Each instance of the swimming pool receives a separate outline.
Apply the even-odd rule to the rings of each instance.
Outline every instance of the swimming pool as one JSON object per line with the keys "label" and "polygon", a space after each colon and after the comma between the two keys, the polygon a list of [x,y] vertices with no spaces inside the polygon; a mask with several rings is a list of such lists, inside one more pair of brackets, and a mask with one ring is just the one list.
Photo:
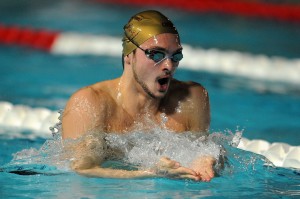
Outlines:
{"label": "swimming pool", "polygon": [[[23,164],[6,166],[6,171],[26,170],[26,168],[42,174],[24,176],[6,172],[0,172],[0,195],[20,198],[43,197],[127,198],[166,198],[237,197],[241,196],[290,198],[299,196],[299,171],[291,169],[263,167],[259,157],[233,149],[232,153],[241,158],[231,160],[235,170],[215,179],[210,183],[198,183],[165,179],[123,180],[83,178],[62,169],[58,170],[50,166]],[[212,113],[212,132],[230,130],[234,132],[237,128],[244,129],[243,136],[249,139],[261,139],[270,142],[282,142],[299,147],[300,116],[299,84],[288,81],[294,77],[277,78],[276,74],[262,77],[275,77],[261,80],[254,73],[246,76],[241,73],[230,73],[225,64],[223,70],[210,71],[206,68],[195,70],[193,63],[186,62],[175,75],[180,79],[200,82],[207,88],[210,94]],[[0,101],[10,102],[14,105],[19,104],[34,108],[42,107],[54,112],[63,107],[70,94],[81,87],[102,80],[115,78],[122,73],[120,61],[114,51],[109,55],[105,53],[94,55],[90,52],[77,54],[64,52],[50,53],[14,46],[0,45],[1,71]],[[270,56],[284,57],[278,61],[292,67],[293,60],[299,58],[300,49],[299,24],[213,14],[188,13],[183,11],[166,9],[161,10],[174,21],[182,35],[182,42],[186,44],[186,57],[191,58],[194,51],[188,51],[189,47],[198,52],[195,56],[204,67],[206,58],[196,57],[200,55],[224,57],[228,52],[243,53],[242,59],[245,64],[251,58],[265,62],[272,60]],[[104,36],[109,34],[114,41],[119,39],[122,32],[121,28],[132,14],[144,8],[132,8],[114,5],[104,5],[87,1],[64,1],[47,2],[29,1],[2,1],[0,9],[1,23],[41,29],[46,28],[53,31],[72,32],[81,35],[87,34]],[[7,165],[11,160],[13,154],[32,147],[38,149],[51,137],[51,133],[37,133],[30,130],[5,127],[1,128],[0,165]],[[32,156],[36,150],[24,151]],[[267,59],[257,56],[261,54],[268,55]],[[254,71],[258,62],[252,62]]]}

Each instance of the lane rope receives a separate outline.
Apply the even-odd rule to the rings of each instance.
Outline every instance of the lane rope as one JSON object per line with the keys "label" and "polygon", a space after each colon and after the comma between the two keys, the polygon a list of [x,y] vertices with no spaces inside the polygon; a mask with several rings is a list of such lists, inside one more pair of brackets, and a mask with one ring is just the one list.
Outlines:
{"label": "lane rope", "polygon": [[[48,129],[53,126],[60,121],[58,118],[60,114],[58,112],[49,110],[45,108],[32,108],[28,106],[20,105],[14,105],[9,102],[0,102],[0,126],[1,128],[17,130],[27,130],[31,131],[31,134],[27,135],[31,138],[40,137],[47,138],[51,138],[51,131]],[[246,138],[242,138],[238,146],[238,148],[249,151],[259,154],[263,155],[271,161],[275,166],[280,167],[293,168],[300,169],[300,146],[292,146],[286,143],[270,143],[264,140],[249,140]],[[5,131],[0,131],[0,134],[8,133]]]}
{"label": "lane rope", "polygon": [[[250,79],[282,83],[286,83],[297,86],[300,86],[300,59],[288,59],[281,57],[270,57],[263,55],[252,55],[247,53],[243,53],[235,51],[223,51],[216,49],[205,49],[197,47],[193,47],[187,44],[183,44],[183,48],[184,58],[180,64],[180,68],[195,70],[206,71],[212,73],[222,73],[235,76],[239,76]],[[61,33],[54,42],[50,52],[54,54],[73,55],[80,55],[84,54],[119,57],[122,50],[120,40],[122,39],[108,36],[100,36],[84,34],[70,33]]]}
{"label": "lane rope", "polygon": [[0,130],[0,134],[5,133],[9,129],[20,131],[25,130],[29,130],[33,132],[30,138],[41,137],[47,137],[51,136],[49,128],[54,126],[55,124],[59,122],[59,118],[60,114],[58,112],[54,111],[44,108],[32,108],[28,106],[22,105],[14,105],[10,102],[0,101],[0,125],[5,131]]}
{"label": "lane rope", "polygon": [[[300,91],[300,58],[290,59],[279,57],[269,57],[265,55],[254,55],[247,53],[243,53],[235,51],[223,51],[216,49],[205,49],[198,47],[193,47],[187,44],[183,44],[184,50],[184,58],[180,64],[180,68],[192,70],[203,71],[211,73],[219,73],[241,77],[251,80],[258,80],[261,82],[269,82],[273,84],[273,89],[277,92],[285,92],[285,89]],[[6,26],[0,24],[0,44],[23,46],[46,51],[50,53],[68,56],[80,55],[109,56],[120,58],[122,49],[121,46],[121,38],[113,37],[102,35],[81,34],[70,32],[59,32],[42,30],[38,30],[26,27]],[[272,83],[287,83],[289,85],[282,87]],[[258,90],[261,85],[257,84]]]}
{"label": "lane rope", "polygon": [[26,27],[14,26],[7,26],[0,23],[0,44],[13,45],[17,45],[22,46],[29,47],[40,50],[48,51],[51,49],[52,45],[59,33],[53,31],[41,29],[39,30],[31,28]]}

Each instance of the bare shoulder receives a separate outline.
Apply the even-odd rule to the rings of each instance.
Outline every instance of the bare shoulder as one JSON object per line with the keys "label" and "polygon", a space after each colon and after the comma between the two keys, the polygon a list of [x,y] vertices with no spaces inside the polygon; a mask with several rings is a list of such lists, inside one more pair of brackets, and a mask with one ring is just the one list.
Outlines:
{"label": "bare shoulder", "polygon": [[114,83],[111,79],[110,81],[106,81],[97,83],[80,89],[73,94],[70,98],[68,102],[66,107],[66,111],[72,107],[81,107],[81,105],[84,105],[84,107],[89,108],[93,108],[94,112],[96,110],[95,109],[104,104],[112,102],[111,101],[111,94],[109,90],[110,85]]}
{"label": "bare shoulder", "polygon": [[210,124],[210,109],[208,93],[206,89],[200,84],[192,81],[187,82],[179,81],[174,79],[172,82],[172,86],[170,90],[169,102],[172,102],[169,104],[174,104],[175,108],[172,108],[176,110],[181,110],[180,113],[187,117],[188,123],[188,130],[191,131],[200,133],[202,135],[206,135]]}
{"label": "bare shoulder", "polygon": [[99,104],[99,100],[105,100],[105,93],[100,90],[94,90],[96,89],[92,86],[88,86],[83,88],[82,88],[74,93],[70,98],[68,102],[67,103],[65,110],[65,114],[69,111],[75,109],[79,109],[81,108],[86,110],[90,108],[93,108],[95,111],[96,106]]}
{"label": "bare shoulder", "polygon": [[192,96],[197,97],[207,97],[208,93],[206,89],[200,84],[195,82],[189,81],[191,82],[186,82],[187,85],[188,83]]}
{"label": "bare shoulder", "polygon": [[110,94],[107,88],[109,83],[105,82],[101,82],[83,88],[75,92],[70,98],[66,105],[63,115],[62,119],[63,133],[63,138],[76,138],[86,133],[95,132],[95,131],[99,132],[103,130],[106,120],[106,116],[108,111],[112,111],[113,106]]}
{"label": "bare shoulder", "polygon": [[206,89],[200,84],[196,82],[190,81],[186,82],[182,81],[179,81],[173,78],[171,90],[172,95],[178,96],[177,95],[181,96],[185,96],[187,100],[208,100],[208,93]]}

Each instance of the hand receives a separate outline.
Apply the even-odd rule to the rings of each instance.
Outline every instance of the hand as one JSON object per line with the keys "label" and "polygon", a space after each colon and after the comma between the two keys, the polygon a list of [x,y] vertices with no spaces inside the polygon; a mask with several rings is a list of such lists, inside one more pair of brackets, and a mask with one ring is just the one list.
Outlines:
{"label": "hand", "polygon": [[162,176],[171,177],[169,178],[186,179],[191,179],[197,181],[201,180],[200,179],[196,172],[191,169],[184,167],[181,166],[180,163],[177,162],[166,157],[162,157],[158,163],[157,164],[155,170],[157,175]]}
{"label": "hand", "polygon": [[216,159],[210,156],[202,156],[200,157],[194,161],[192,163],[190,168],[194,170],[199,178],[202,180],[200,181],[209,182],[215,175],[215,173],[213,167],[216,162]]}

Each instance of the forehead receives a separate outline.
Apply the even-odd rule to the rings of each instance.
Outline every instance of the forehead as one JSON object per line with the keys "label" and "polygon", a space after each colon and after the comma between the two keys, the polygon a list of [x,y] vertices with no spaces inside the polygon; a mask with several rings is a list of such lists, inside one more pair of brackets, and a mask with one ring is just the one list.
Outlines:
{"label": "forehead", "polygon": [[179,49],[182,48],[180,44],[179,36],[177,34],[167,33],[164,33],[160,34],[150,38],[145,42],[141,45],[141,47],[148,48],[153,48],[157,47],[166,49],[167,50],[174,51]]}

